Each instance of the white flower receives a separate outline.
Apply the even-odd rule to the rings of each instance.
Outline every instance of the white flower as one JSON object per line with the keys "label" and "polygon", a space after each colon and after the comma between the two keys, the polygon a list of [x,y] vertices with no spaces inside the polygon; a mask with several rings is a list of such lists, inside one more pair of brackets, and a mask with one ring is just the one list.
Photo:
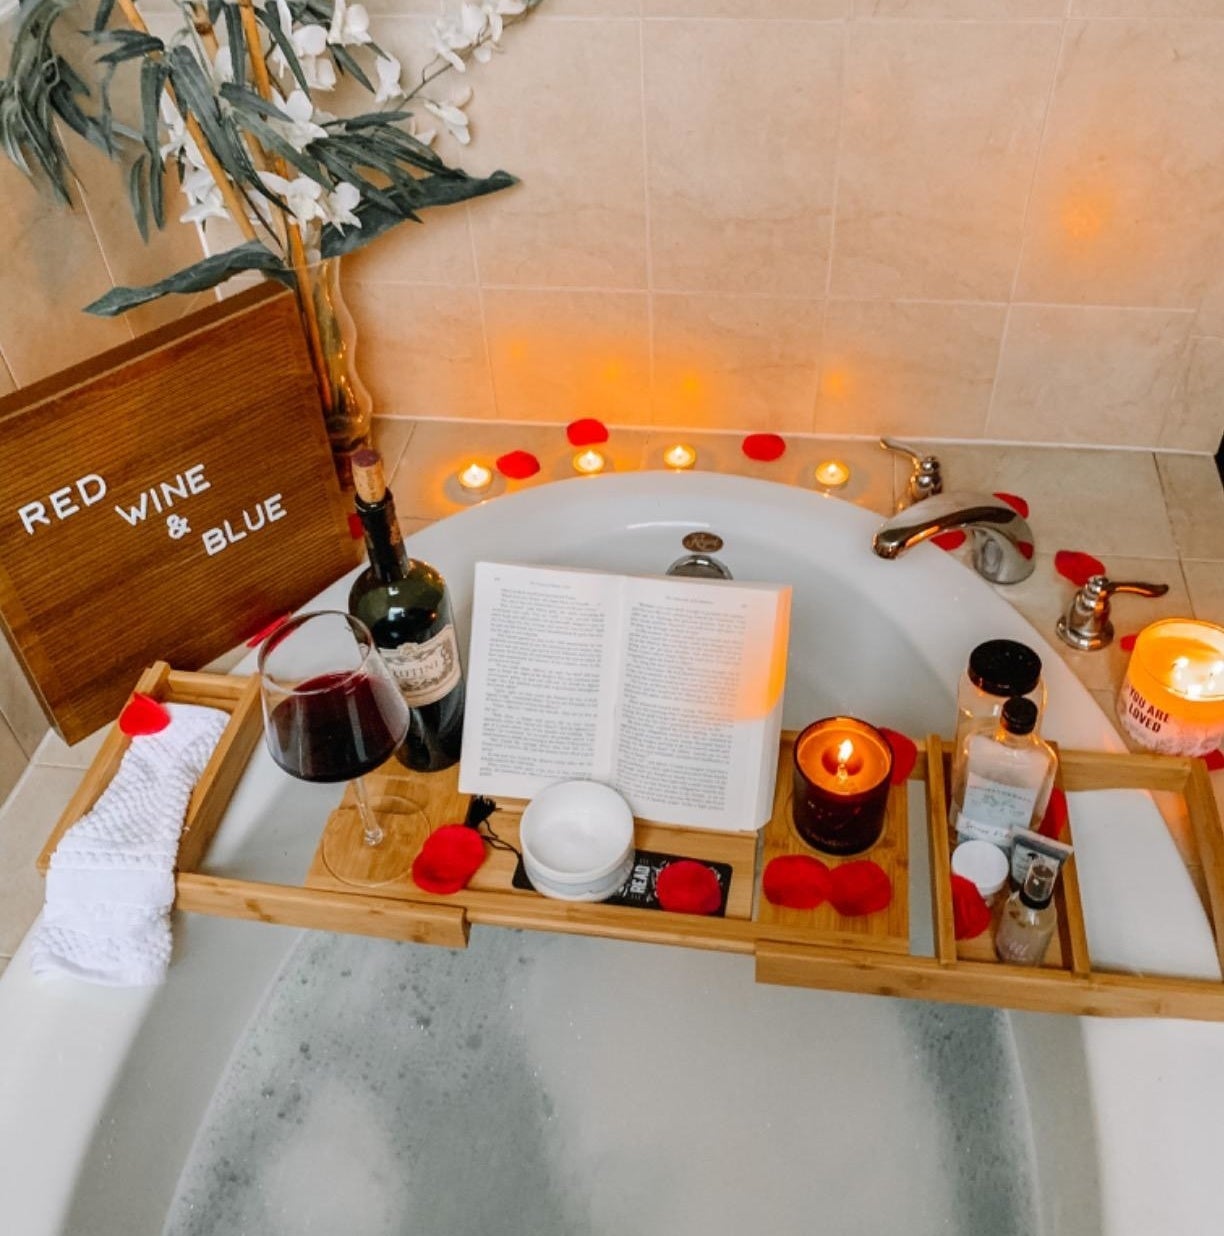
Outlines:
{"label": "white flower", "polygon": [[464,60],[456,53],[460,50],[465,50],[471,45],[462,28],[446,23],[440,19],[435,21],[432,27],[432,49],[437,56],[445,60],[458,72],[465,72],[466,68]]}
{"label": "white flower", "polygon": [[342,230],[344,226],[353,226],[358,228],[362,226],[360,218],[354,213],[360,201],[360,192],[352,183],[341,181],[335,190],[328,194],[326,210],[329,221],[338,228]]}
{"label": "white flower", "polygon": [[379,55],[375,62],[378,81],[377,91],[374,98],[374,103],[385,103],[405,96],[400,84],[402,68],[400,61],[394,57]]}
{"label": "white flower", "polygon": [[159,154],[163,163],[170,157],[176,157],[181,153],[191,168],[201,168],[205,167],[203,158],[195,141],[188,132],[184,121],[176,106],[167,93],[163,93],[160,102],[161,117],[169,140],[160,146]]}
{"label": "white flower", "polygon": [[423,104],[428,111],[442,121],[456,141],[463,145],[469,144],[470,139],[468,118],[461,108],[470,99],[471,91],[467,90],[450,102],[437,102],[426,99]]}
{"label": "white flower", "polygon": [[474,45],[485,32],[485,28],[488,23],[488,14],[483,6],[474,3],[466,2],[461,5],[460,14],[461,29],[467,46]]}
{"label": "white flower", "polygon": [[291,213],[297,226],[303,230],[314,220],[326,221],[327,216],[321,203],[322,189],[317,182],[305,176],[300,176],[291,181],[273,173],[262,171],[258,174],[265,186],[281,205]]}
{"label": "white flower", "polygon": [[301,151],[313,141],[327,136],[327,131],[312,119],[315,113],[313,105],[308,95],[300,90],[294,90],[280,105],[281,109],[289,118],[290,124],[280,122],[278,126],[284,134],[288,142],[297,150]]}
{"label": "white flower", "polygon": [[519,0],[483,0],[482,7],[486,16],[492,41],[496,44],[502,36],[504,25],[502,18],[506,16],[514,17],[520,15],[526,11],[526,4]]}
{"label": "white flower", "polygon": [[230,46],[226,45],[218,48],[211,66],[211,71],[214,82],[218,85],[234,80],[232,53]]}
{"label": "white flower", "polygon": [[348,4],[346,0],[335,0],[328,40],[335,44],[364,44],[372,41],[369,32],[369,17],[366,8],[360,3]]}
{"label": "white flower", "polygon": [[183,179],[182,190],[189,203],[188,209],[180,216],[180,221],[200,223],[210,217],[229,218],[221,192],[208,170],[201,168],[193,168]]}
{"label": "white flower", "polygon": [[[321,24],[308,24],[294,28],[287,0],[276,0],[281,27],[290,38],[294,52],[309,88],[327,91],[333,90],[336,85],[336,70],[327,52],[328,32]],[[269,64],[280,77],[289,71],[288,61],[277,46],[269,57]]]}
{"label": "white flower", "polygon": [[426,146],[432,146],[437,136],[436,129],[418,129],[415,117],[413,117],[408,120],[407,130],[411,136]]}

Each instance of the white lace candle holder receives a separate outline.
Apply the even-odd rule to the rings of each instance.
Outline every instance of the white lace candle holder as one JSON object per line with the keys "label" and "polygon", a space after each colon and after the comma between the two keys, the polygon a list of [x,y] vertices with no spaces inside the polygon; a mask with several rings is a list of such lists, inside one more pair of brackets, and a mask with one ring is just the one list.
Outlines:
{"label": "white lace candle holder", "polygon": [[1165,754],[1203,756],[1216,749],[1224,738],[1224,626],[1187,619],[1167,619],[1149,625],[1138,636],[1118,699],[1117,712],[1126,735],[1145,748]]}

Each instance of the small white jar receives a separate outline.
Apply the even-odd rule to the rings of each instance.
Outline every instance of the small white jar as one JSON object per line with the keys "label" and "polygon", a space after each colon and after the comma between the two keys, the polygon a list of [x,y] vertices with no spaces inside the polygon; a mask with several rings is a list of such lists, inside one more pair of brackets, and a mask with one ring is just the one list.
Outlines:
{"label": "small white jar", "polygon": [[537,891],[546,896],[571,901],[602,901],[617,891],[629,877],[634,862],[633,815],[628,803],[612,788],[594,781],[576,780],[552,784],[533,798],[521,816],[519,837],[525,873]]}
{"label": "small white jar", "polygon": [[991,843],[983,840],[971,839],[956,845],[952,855],[951,864],[952,872],[972,882],[987,905],[992,905],[1009,880],[1009,861],[1003,850]]}

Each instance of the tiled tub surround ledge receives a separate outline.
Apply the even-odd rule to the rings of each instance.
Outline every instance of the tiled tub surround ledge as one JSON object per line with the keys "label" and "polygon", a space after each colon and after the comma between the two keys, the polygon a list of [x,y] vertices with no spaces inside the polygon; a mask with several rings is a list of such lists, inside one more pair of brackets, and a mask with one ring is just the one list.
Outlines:
{"label": "tiled tub surround ledge", "polygon": [[[1057,549],[1078,549],[1100,557],[1113,577],[1167,583],[1170,593],[1156,601],[1118,595],[1112,615],[1119,637],[1162,617],[1191,615],[1224,625],[1224,492],[1210,457],[1135,451],[931,444],[942,461],[945,488],[1014,493],[1028,500],[1037,549],[1037,569],[1024,583],[997,589],[1049,640],[1113,721],[1114,699],[1129,657],[1116,642],[1101,653],[1079,653],[1057,642],[1052,628],[1075,590],[1052,566]],[[455,497],[454,476],[468,461],[479,460],[491,466],[498,456],[513,449],[531,450],[541,461],[540,473],[524,481],[500,481],[505,493],[572,477],[574,451],[562,426],[379,418],[375,439],[383,452],[404,531],[409,534],[465,508]],[[608,442],[599,447],[612,471],[663,470],[662,452],[679,441],[697,448],[696,469],[743,475],[812,488],[816,463],[837,458],[850,465],[851,478],[836,495],[885,516],[907,483],[908,463],[881,450],[875,441],[787,436],[787,451],[776,462],[753,462],[742,451],[743,434],[612,428]],[[33,860],[91,759],[101,734],[70,748],[52,734],[31,743],[32,758],[0,813],[0,968],[7,962],[41,906],[42,884]],[[6,710],[16,698],[28,725],[46,731],[18,670],[11,664],[0,679]],[[1224,804],[1224,772],[1213,775],[1218,800]]]}

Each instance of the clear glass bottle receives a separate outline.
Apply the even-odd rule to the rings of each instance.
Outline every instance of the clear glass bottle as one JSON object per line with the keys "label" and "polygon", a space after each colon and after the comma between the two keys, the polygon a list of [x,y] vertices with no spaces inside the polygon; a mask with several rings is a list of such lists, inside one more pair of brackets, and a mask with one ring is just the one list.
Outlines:
{"label": "clear glass bottle", "polygon": [[996,934],[995,949],[1000,960],[1014,964],[1039,965],[1043,960],[1057,921],[1057,914],[1052,902],[1057,875],[1057,870],[1038,859],[1030,867],[1022,888],[1011,895],[1004,907]]}
{"label": "clear glass bottle", "polygon": [[1005,700],[1018,696],[1031,699],[1038,709],[1037,730],[1045,707],[1045,688],[1041,676],[1042,664],[1039,656],[1025,644],[1010,639],[993,639],[974,647],[958,687],[957,720],[952,760],[952,802],[961,802],[964,788],[966,743],[971,735],[983,731],[994,732]]}
{"label": "clear glass bottle", "polygon": [[1057,761],[1053,749],[1036,734],[1037,708],[1031,699],[1013,696],[1004,703],[997,726],[991,731],[970,732],[965,745],[964,777],[959,801],[954,797],[949,816],[960,841],[975,839],[988,841],[1009,852],[1014,831],[1033,827],[1045,811],[1053,784]]}

